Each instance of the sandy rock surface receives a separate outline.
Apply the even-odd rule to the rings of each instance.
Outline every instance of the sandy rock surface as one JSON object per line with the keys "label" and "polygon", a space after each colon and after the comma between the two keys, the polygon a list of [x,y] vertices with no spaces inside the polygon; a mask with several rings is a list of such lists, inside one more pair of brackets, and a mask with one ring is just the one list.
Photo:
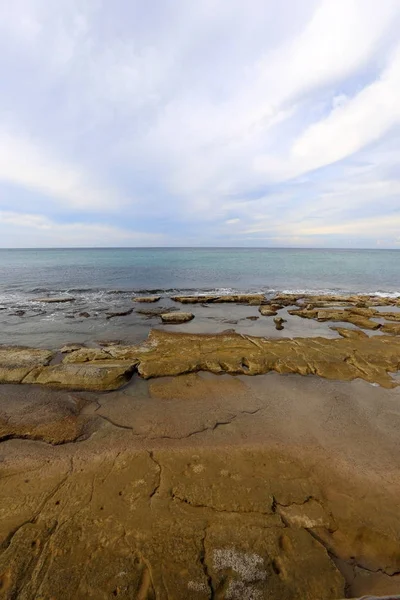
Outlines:
{"label": "sandy rock surface", "polygon": [[[385,390],[361,381],[336,383],[313,377],[269,375],[254,378],[194,374],[143,381],[137,378],[123,391],[101,394],[55,392],[29,386],[3,386],[0,390],[0,416],[5,427],[0,467],[0,557],[1,597],[6,599],[127,598],[178,600],[236,599],[279,600],[329,600],[373,594],[393,594],[399,590],[400,559],[398,537],[400,489],[397,418],[400,414],[398,390]],[[375,451],[365,453],[366,439]]]}

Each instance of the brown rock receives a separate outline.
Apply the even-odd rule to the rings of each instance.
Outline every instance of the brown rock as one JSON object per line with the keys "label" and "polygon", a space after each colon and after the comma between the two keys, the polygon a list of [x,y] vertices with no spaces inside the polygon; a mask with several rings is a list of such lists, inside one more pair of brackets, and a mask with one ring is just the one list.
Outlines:
{"label": "brown rock", "polygon": [[79,316],[84,318],[88,318],[90,317],[90,313],[89,313],[85,311],[80,313],[79,312]]}
{"label": "brown rock", "polygon": [[392,336],[374,336],[367,339],[327,339],[323,338],[269,339],[247,336],[233,333],[229,335],[205,335],[176,333],[154,330],[149,335],[147,343],[137,349],[137,357],[140,362],[138,369],[140,374],[145,378],[180,374],[204,370],[214,373],[224,373],[255,375],[275,370],[280,373],[299,373],[303,375],[312,374],[331,379],[350,380],[359,378],[378,383],[385,387],[392,387],[396,385],[389,373],[400,370],[400,339]]}
{"label": "brown rock", "polygon": [[210,295],[186,296],[178,296],[172,297],[172,300],[186,304],[205,303],[241,303],[253,305],[261,305],[265,298],[263,294],[232,294],[230,295],[224,295],[220,296]]}
{"label": "brown rock", "polygon": [[277,315],[277,311],[271,308],[271,306],[267,305],[261,305],[259,308],[259,312],[260,312],[262,316],[273,316]]}
{"label": "brown rock", "polygon": [[102,361],[106,360],[110,358],[110,354],[104,349],[77,347],[71,352],[63,359],[63,363],[80,363],[98,361],[98,360]]}
{"label": "brown rock", "polygon": [[355,339],[368,338],[368,335],[363,331],[356,329],[351,329],[336,327],[331,327],[331,329],[338,332],[340,336],[344,337],[342,338]]}
{"label": "brown rock", "polygon": [[0,386],[0,441],[17,438],[39,440],[55,445],[74,441],[84,434],[91,419],[80,414],[86,403],[84,399],[67,393],[61,393],[41,388],[24,389],[24,394],[17,386]]}
{"label": "brown rock", "polygon": [[179,312],[172,312],[168,313],[161,314],[161,318],[163,323],[172,324],[178,324],[187,322],[193,319],[194,317],[195,316],[191,313]]}
{"label": "brown rock", "polygon": [[380,327],[382,332],[394,335],[400,335],[400,323],[386,323]]}
{"label": "brown rock", "polygon": [[284,328],[283,323],[287,321],[281,317],[274,317],[275,328],[278,330],[283,330]]}
{"label": "brown rock", "polygon": [[82,344],[76,344],[70,343],[72,344],[67,344],[63,346],[60,350],[61,353],[70,353],[79,350],[80,350],[85,346]]}
{"label": "brown rock", "polygon": [[50,363],[55,353],[51,351],[47,350],[36,349],[20,347],[9,347],[0,347],[0,383],[19,383],[34,369],[42,368]]}
{"label": "brown rock", "polygon": [[308,307],[304,309],[290,310],[287,312],[292,315],[299,316],[303,318],[316,319],[320,321],[324,321],[347,322],[362,328],[365,329],[375,330],[380,328],[380,324],[362,315],[358,311],[364,311],[364,309],[321,309],[309,309]]}
{"label": "brown rock", "polygon": [[376,311],[375,317],[383,318],[390,321],[400,321],[400,312],[384,312]]}
{"label": "brown rock", "polygon": [[42,369],[37,372],[33,371],[25,378],[24,383],[32,383],[44,385],[58,389],[71,389],[97,391],[104,391],[117,389],[129,381],[137,364],[133,361],[120,361],[111,359],[103,361],[97,361],[81,363],[74,363],[66,362],[67,356],[63,363]]}
{"label": "brown rock", "polygon": [[145,297],[134,297],[133,300],[134,302],[143,303],[154,303],[159,301],[161,297],[162,296],[147,296]]}

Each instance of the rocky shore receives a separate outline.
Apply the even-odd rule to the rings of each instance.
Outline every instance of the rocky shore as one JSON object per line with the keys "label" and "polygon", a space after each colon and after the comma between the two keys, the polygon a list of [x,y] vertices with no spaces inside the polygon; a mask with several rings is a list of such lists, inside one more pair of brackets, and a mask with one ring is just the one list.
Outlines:
{"label": "rocky shore", "polygon": [[[174,303],[192,304],[194,318],[152,330],[146,339],[134,345],[105,340],[91,347],[74,341],[60,349],[0,346],[0,599],[38,600],[134,598],[140,600],[336,600],[369,594],[386,595],[400,593],[400,457],[399,453],[400,385],[399,300],[370,297],[308,297],[281,295],[269,300],[247,296],[226,301],[252,328],[269,321],[276,337],[266,337],[231,331],[216,333],[185,332],[204,312],[217,310],[222,301],[207,297],[198,302],[176,297]],[[290,336],[297,325],[323,327],[329,337]],[[137,299],[138,310],[174,315],[171,306],[143,309],[140,304],[161,302],[156,296]],[[284,330],[274,330],[277,315]]]}

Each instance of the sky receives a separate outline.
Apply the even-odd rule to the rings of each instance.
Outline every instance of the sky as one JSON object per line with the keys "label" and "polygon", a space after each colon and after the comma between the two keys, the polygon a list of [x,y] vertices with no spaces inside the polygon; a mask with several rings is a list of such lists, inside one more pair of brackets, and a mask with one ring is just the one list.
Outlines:
{"label": "sky", "polygon": [[12,0],[0,0],[0,247],[167,246],[234,246],[400,248],[400,0],[175,0]]}

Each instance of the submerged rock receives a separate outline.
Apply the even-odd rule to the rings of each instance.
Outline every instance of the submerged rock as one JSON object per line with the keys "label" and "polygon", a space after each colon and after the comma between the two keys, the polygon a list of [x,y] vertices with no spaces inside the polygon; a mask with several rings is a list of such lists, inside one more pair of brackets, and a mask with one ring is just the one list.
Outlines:
{"label": "submerged rock", "polygon": [[176,312],[174,308],[172,307],[156,307],[158,308],[138,309],[137,308],[136,313],[139,314],[149,317],[155,317],[160,316],[169,312]]}
{"label": "submerged rock", "polygon": [[106,313],[106,318],[109,319],[116,317],[125,316],[132,314],[133,310],[133,308],[123,311],[109,312]]}
{"label": "submerged rock", "polygon": [[52,303],[61,303],[74,302],[76,298],[72,297],[48,297],[44,298],[35,298],[31,300],[35,302],[47,303],[51,304]]}
{"label": "submerged rock", "polygon": [[84,345],[82,344],[75,344],[71,343],[63,346],[60,350],[61,353],[65,353],[65,354],[80,350],[80,349],[84,347]]}
{"label": "submerged rock", "polygon": [[133,300],[134,302],[143,303],[153,303],[158,302],[161,298],[161,296],[147,296],[145,297],[134,297]]}
{"label": "submerged rock", "polygon": [[367,316],[362,316],[359,311],[364,309],[326,309],[310,308],[308,306],[304,309],[288,310],[289,315],[299,316],[299,317],[321,321],[347,322],[357,326],[363,329],[375,330],[380,328],[381,324],[368,318]]}
{"label": "submerged rock", "polygon": [[193,319],[194,317],[195,316],[191,313],[183,312],[169,312],[171,313],[167,313],[161,314],[161,318],[163,323],[178,324],[187,322]]}
{"label": "submerged rock", "polygon": [[232,294],[228,295],[222,295],[218,296],[214,295],[181,296],[171,297],[174,301],[186,304],[193,304],[202,303],[206,304],[211,303],[240,303],[252,305],[260,305],[265,299],[264,294]]}

